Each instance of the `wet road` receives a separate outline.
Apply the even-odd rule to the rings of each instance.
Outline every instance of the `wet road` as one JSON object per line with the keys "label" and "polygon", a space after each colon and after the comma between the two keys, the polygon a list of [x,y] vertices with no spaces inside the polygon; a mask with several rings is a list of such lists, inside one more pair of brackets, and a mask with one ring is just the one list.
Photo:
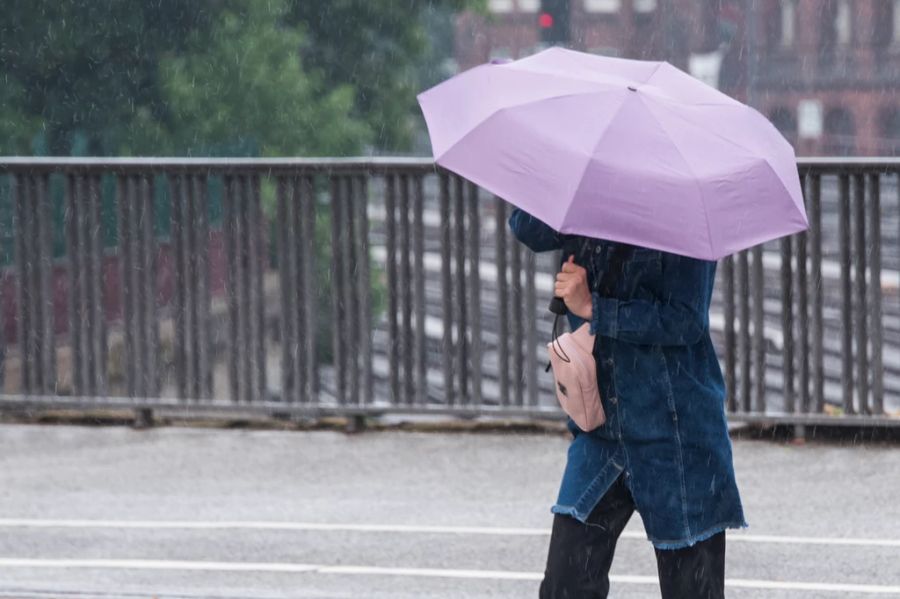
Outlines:
{"label": "wet road", "polygon": [[[35,598],[187,597],[248,598],[325,597],[535,597],[546,554],[550,514],[568,443],[565,434],[501,434],[373,432],[351,437],[335,432],[96,428],[64,426],[4,425],[0,427],[0,597]],[[736,468],[751,529],[729,535],[728,560],[729,598],[784,598],[900,596],[900,478],[900,451],[894,446],[785,445],[755,441],[735,441]],[[656,597],[654,555],[635,516],[623,537],[613,568],[613,597]]]}

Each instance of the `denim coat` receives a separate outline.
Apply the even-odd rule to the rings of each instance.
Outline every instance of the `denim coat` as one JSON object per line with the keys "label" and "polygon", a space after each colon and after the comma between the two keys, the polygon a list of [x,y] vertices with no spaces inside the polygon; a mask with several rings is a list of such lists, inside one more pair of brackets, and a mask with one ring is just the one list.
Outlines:
{"label": "denim coat", "polygon": [[[561,234],[517,208],[508,221],[517,238],[535,252],[561,249],[563,261],[574,253],[576,263],[586,269],[593,302],[591,332],[597,335],[594,348],[600,392],[607,422],[589,434],[581,431],[570,418],[567,425],[573,436],[557,501],[550,511],[584,521],[614,481],[623,474],[651,543],[658,549],[675,549],[693,545],[723,530],[747,526],[735,479],[724,405],[724,382],[709,332],[709,308],[717,264],[636,246],[622,264],[622,275],[614,277],[610,295],[601,295],[597,289],[615,242]],[[570,315],[572,330],[584,322]]]}

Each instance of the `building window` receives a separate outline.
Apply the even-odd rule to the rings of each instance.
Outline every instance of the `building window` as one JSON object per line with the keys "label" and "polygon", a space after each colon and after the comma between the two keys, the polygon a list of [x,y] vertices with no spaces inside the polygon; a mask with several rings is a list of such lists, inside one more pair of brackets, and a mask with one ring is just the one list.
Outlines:
{"label": "building window", "polygon": [[530,13],[536,13],[540,8],[540,0],[518,0],[518,7],[521,12]]}
{"label": "building window", "polygon": [[823,106],[821,100],[817,99],[804,99],[799,101],[797,109],[797,130],[799,137],[807,139],[816,139],[821,138],[823,131]]}
{"label": "building window", "polygon": [[782,0],[781,5],[781,27],[780,42],[783,47],[789,47],[794,45],[796,17],[796,0]]}
{"label": "building window", "polygon": [[654,11],[657,7],[657,0],[633,0],[633,8],[636,13],[649,13]]}
{"label": "building window", "polygon": [[489,0],[488,7],[489,10],[494,13],[507,13],[512,11],[514,7],[513,0]]}
{"label": "building window", "polygon": [[892,34],[891,39],[894,44],[900,44],[900,0],[893,0],[892,13]]}
{"label": "building window", "polygon": [[874,16],[871,42],[874,49],[878,52],[882,52],[890,45],[897,42],[893,38],[895,34],[894,20],[895,10],[895,0],[877,0],[873,5]]}
{"label": "building window", "polygon": [[818,54],[818,58],[821,65],[826,66],[834,65],[836,57],[839,53],[845,52],[853,37],[852,28],[853,27],[851,5],[850,0],[823,0],[821,4]]}
{"label": "building window", "polygon": [[852,36],[852,16],[850,2],[849,0],[839,0],[835,18],[835,26],[836,42],[840,45],[846,46],[850,44]]}
{"label": "building window", "polygon": [[900,110],[896,107],[887,107],[881,110],[879,121],[879,136],[881,139],[876,152],[881,155],[896,156],[900,153]]}
{"label": "building window", "polygon": [[839,156],[846,156],[855,154],[856,150],[855,126],[852,114],[847,110],[841,107],[834,107],[827,112],[824,119],[825,141],[823,148],[826,155]]}
{"label": "building window", "polygon": [[584,0],[584,7],[586,12],[599,13],[618,13],[621,9],[621,0]]}

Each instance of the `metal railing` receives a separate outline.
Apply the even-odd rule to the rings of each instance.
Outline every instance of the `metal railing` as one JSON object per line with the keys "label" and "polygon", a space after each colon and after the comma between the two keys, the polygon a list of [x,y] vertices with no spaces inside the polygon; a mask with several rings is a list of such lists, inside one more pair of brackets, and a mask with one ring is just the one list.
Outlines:
{"label": "metal railing", "polygon": [[[506,229],[509,205],[423,159],[96,159],[0,158],[0,251],[8,258],[0,285],[1,408],[129,408],[145,419],[153,410],[191,415],[205,413],[254,413],[304,416],[406,413],[560,419],[549,376],[543,370],[552,316],[546,311],[559,256],[529,253]],[[809,232],[757,247],[722,261],[711,315],[712,331],[726,375],[728,412],[732,419],[799,424],[900,425],[900,227],[899,160],[801,160],[800,165],[811,223]]]}

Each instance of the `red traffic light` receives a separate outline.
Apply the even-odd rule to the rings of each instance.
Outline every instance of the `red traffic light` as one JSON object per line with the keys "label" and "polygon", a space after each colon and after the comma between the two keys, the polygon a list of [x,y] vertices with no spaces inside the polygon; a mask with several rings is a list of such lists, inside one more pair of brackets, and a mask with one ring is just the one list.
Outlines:
{"label": "red traffic light", "polygon": [[546,12],[540,14],[538,21],[539,26],[543,29],[548,29],[552,28],[554,24],[554,20],[552,15]]}

